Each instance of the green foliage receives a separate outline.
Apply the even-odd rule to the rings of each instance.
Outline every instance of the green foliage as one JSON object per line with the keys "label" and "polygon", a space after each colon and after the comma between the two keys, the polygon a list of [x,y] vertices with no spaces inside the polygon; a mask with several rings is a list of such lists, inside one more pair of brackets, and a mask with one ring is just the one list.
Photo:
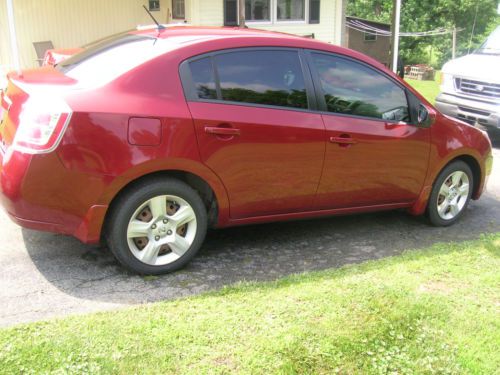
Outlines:
{"label": "green foliage", "polygon": [[116,311],[23,325],[0,330],[0,374],[83,374],[143,374],[387,374],[495,374],[500,367],[498,348],[500,329],[498,298],[500,294],[500,234],[492,234],[472,242],[441,244],[417,251],[410,251],[400,256],[337,269],[291,276],[274,282],[260,283],[243,283],[199,296]]}
{"label": "green foliage", "polygon": [[427,99],[430,103],[435,104],[435,100],[438,95],[440,91],[439,83],[441,75],[440,72],[437,72],[434,80],[430,81],[425,81],[410,79],[405,79],[408,83]]}
{"label": "green foliage", "polygon": [[[410,32],[433,30],[439,28],[451,29],[455,26],[463,30],[457,33],[457,56],[464,55],[478,47],[495,27],[500,24],[500,18],[497,13],[497,0],[402,0],[401,17],[401,31]],[[429,46],[437,58],[435,68],[440,68],[442,64],[451,58],[452,34],[429,37],[401,37],[400,42],[401,55],[405,64],[422,63],[429,63],[432,58],[429,53]],[[391,23],[393,0],[349,0],[346,14],[377,21]],[[473,37],[469,47],[470,40],[475,18],[476,18]]]}

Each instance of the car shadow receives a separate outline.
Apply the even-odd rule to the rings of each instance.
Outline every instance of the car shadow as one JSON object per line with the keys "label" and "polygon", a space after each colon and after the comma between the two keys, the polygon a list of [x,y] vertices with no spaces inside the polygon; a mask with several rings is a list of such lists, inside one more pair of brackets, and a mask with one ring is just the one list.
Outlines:
{"label": "car shadow", "polygon": [[402,211],[391,211],[368,214],[248,226],[210,231],[202,248],[196,258],[184,269],[172,274],[156,277],[145,277],[132,274],[120,266],[106,248],[82,244],[73,238],[23,229],[22,234],[27,251],[38,270],[51,284],[66,294],[79,298],[114,303],[131,304],[177,298],[215,289],[242,281],[272,280],[291,274],[330,268],[397,255],[406,250],[424,248],[436,243],[476,239],[483,233],[500,232],[500,201],[495,195],[487,194],[481,200],[472,202],[465,217],[452,227],[442,228],[431,227],[423,217],[413,217]]}

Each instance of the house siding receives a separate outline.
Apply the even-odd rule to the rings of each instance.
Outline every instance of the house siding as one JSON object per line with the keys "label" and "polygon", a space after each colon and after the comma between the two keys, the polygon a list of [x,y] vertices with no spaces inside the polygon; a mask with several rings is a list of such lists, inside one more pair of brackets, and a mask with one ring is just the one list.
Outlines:
{"label": "house siding", "polygon": [[[320,24],[296,23],[285,23],[285,22],[270,24],[253,23],[247,22],[248,27],[272,31],[276,31],[301,35],[309,35],[314,34],[315,38],[327,42],[337,44],[341,44],[342,10],[342,0],[322,0],[320,11]],[[223,0],[192,0],[193,8],[198,10],[199,14],[194,15],[190,22],[194,24],[205,26],[222,26],[224,22],[223,15]]]}
{"label": "house siding", "polygon": [[[153,22],[141,7],[148,4],[148,0],[13,0],[18,49],[20,54],[20,63],[23,68],[30,68],[38,66],[33,42],[51,40],[56,48],[74,48],[116,33],[137,27],[137,25],[147,25]],[[330,43],[341,44],[341,36],[342,0],[321,0],[321,24],[295,23],[279,23],[267,25],[261,24],[249,24],[249,26],[261,29],[304,35],[314,34],[315,38]],[[204,26],[222,26],[224,22],[223,7],[223,0],[185,0],[186,12],[186,20],[189,24]],[[0,74],[12,69],[14,64],[11,54],[6,5],[5,0],[0,0]],[[160,0],[160,11],[152,12],[160,23],[168,23],[171,9],[171,0]]]}
{"label": "house siding", "polygon": [[[78,47],[98,39],[136,27],[141,24],[149,24],[153,22],[141,6],[149,4],[147,0],[87,0],[83,1],[75,0],[14,0],[14,14],[21,67],[28,68],[37,66],[35,49],[32,42],[51,40],[56,48],[67,48]],[[0,64],[4,70],[12,68],[13,64],[10,55],[9,33],[5,0],[0,0]],[[152,13],[161,22],[167,22],[167,0],[161,0],[161,11]]]}
{"label": "house siding", "polygon": [[7,13],[6,1],[0,1],[0,84],[1,84],[0,88],[4,87],[3,77],[5,72],[13,67],[13,62],[11,58],[10,41]]}
{"label": "house siding", "polygon": [[378,35],[376,41],[364,41],[364,33],[356,30],[350,29],[348,32],[348,48],[350,48],[363,53],[375,59],[383,64],[387,66],[389,65],[390,53],[390,37],[386,36]]}

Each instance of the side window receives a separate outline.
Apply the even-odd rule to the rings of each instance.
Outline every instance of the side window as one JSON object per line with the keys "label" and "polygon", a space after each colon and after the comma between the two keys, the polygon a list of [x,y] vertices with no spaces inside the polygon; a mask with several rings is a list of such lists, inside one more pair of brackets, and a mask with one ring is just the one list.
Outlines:
{"label": "side window", "polygon": [[215,56],[215,63],[219,76],[222,99],[226,101],[240,102],[296,108],[308,108],[306,89],[298,52],[292,51],[266,51],[245,51],[231,52]]}
{"label": "side window", "polygon": [[189,64],[192,76],[193,81],[197,94],[200,99],[217,99],[217,95],[215,79],[211,60],[209,57],[194,61]]}
{"label": "side window", "polygon": [[389,79],[376,71],[356,62],[333,56],[313,52],[312,59],[318,75],[324,95],[327,108],[329,112],[381,119],[389,121],[402,121],[409,122],[409,112],[407,99],[404,90]]}

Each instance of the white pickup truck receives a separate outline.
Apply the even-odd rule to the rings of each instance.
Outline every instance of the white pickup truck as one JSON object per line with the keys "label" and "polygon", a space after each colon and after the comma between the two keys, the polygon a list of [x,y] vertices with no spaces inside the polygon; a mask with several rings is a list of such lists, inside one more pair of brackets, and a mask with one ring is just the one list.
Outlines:
{"label": "white pickup truck", "polygon": [[461,120],[473,125],[486,128],[490,134],[496,138],[500,135],[500,25],[494,32],[489,36],[482,46],[471,54],[449,61],[442,68],[442,78],[441,91],[436,100],[436,106],[442,113]]}

